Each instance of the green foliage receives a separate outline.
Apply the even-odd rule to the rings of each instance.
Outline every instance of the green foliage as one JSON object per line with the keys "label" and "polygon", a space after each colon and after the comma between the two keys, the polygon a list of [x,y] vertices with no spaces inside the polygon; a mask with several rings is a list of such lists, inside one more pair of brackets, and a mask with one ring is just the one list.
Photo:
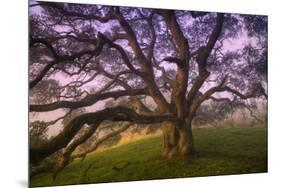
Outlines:
{"label": "green foliage", "polygon": [[[192,157],[188,159],[181,158],[170,160],[164,160],[159,157],[161,146],[162,137],[154,137],[137,141],[109,150],[97,153],[90,154],[84,161],[76,160],[62,171],[53,183],[51,174],[43,174],[31,179],[31,186],[59,185],[85,183],[91,183],[140,180],[149,179],[157,179],[170,178],[203,176],[218,175],[267,172],[267,129],[259,127],[258,128],[207,128],[194,130],[194,137],[196,145],[196,154]],[[113,167],[122,167],[126,166],[117,172]]]}

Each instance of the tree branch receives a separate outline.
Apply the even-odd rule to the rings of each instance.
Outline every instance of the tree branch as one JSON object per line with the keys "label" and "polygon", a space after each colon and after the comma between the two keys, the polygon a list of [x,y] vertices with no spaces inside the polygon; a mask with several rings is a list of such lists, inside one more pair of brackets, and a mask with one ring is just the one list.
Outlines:
{"label": "tree branch", "polygon": [[192,103],[192,101],[195,97],[201,87],[204,83],[207,78],[208,78],[210,74],[208,71],[206,66],[207,60],[215,44],[219,37],[222,30],[223,23],[224,19],[224,15],[219,13],[217,16],[216,21],[216,25],[214,29],[209,37],[208,41],[205,47],[200,47],[197,52],[197,54],[198,54],[196,59],[198,66],[199,74],[195,81],[195,82],[192,87],[188,94],[187,101],[190,103]]}
{"label": "tree branch", "polygon": [[29,87],[31,89],[37,85],[43,78],[52,67],[57,64],[57,61],[52,61],[52,62],[47,64],[41,71],[37,76],[38,77],[34,78],[31,82],[30,80]]}
{"label": "tree branch", "polygon": [[205,47],[204,46],[202,50],[198,55],[198,59],[196,60],[200,63],[205,63],[211,52],[220,35],[222,31],[224,19],[224,14],[220,13],[217,14],[215,29],[214,27],[214,29],[209,37],[208,41]]}
{"label": "tree branch", "polygon": [[141,49],[134,31],[128,22],[124,17],[119,9],[119,7],[115,7],[115,11],[114,13],[115,17],[119,22],[119,23],[128,36],[127,38],[128,42],[132,49],[140,66],[140,74],[139,74],[143,79],[145,83],[148,88],[149,93],[153,98],[161,110],[164,112],[170,111],[170,107],[167,101],[163,95],[158,88],[156,83],[155,82],[155,76],[153,70],[151,61],[148,60],[143,53],[142,49]]}
{"label": "tree branch", "polygon": [[127,129],[133,125],[133,123],[127,123],[127,124],[103,136],[97,140],[95,141],[94,145],[91,146],[91,147],[84,151],[83,152],[72,155],[72,158],[85,158],[87,154],[92,152],[96,150],[103,142],[112,137],[121,133],[122,132],[126,131]]}
{"label": "tree branch", "polygon": [[223,88],[223,86],[226,81],[227,77],[225,77],[218,86],[213,87],[209,89],[203,94],[198,97],[192,101],[190,109],[191,116],[194,116],[196,112],[199,107],[204,101],[208,99],[216,92],[223,91],[222,86]]}
{"label": "tree branch", "polygon": [[54,57],[54,60],[43,68],[43,69],[35,79],[31,81],[29,85],[30,89],[31,89],[37,85],[43,78],[46,74],[52,67],[60,62],[73,60],[77,58],[78,59],[85,55],[89,54],[93,56],[98,56],[101,52],[103,48],[104,44],[104,42],[100,40],[97,41],[99,41],[97,44],[96,48],[93,50],[86,50],[79,52],[75,54],[69,55],[60,56],[49,42],[45,39],[35,39],[31,37],[30,38],[30,45],[35,45],[33,44],[39,43],[43,44],[50,49]]}
{"label": "tree branch", "polygon": [[107,37],[100,33],[100,37],[101,35],[103,39],[104,39],[106,43],[108,43],[111,48],[115,48],[121,55],[124,62],[129,69],[134,73],[141,76],[141,74],[131,63],[127,55],[127,54],[123,48],[119,45],[113,42],[107,38]]}
{"label": "tree branch", "polygon": [[237,96],[241,99],[246,100],[244,99],[254,98],[258,96],[256,92],[257,91],[253,91],[253,92],[248,94],[244,94],[240,92],[237,90],[231,88],[227,86],[223,86],[226,80],[226,76],[225,78],[221,83],[221,84],[215,87],[211,88],[208,90],[202,95],[197,98],[194,102],[191,107],[191,112],[192,116],[194,116],[196,111],[201,104],[202,103],[206,100],[211,98],[212,95],[217,92],[228,92],[233,94]]}
{"label": "tree branch", "polygon": [[55,180],[59,172],[61,172],[71,161],[71,155],[74,150],[81,144],[88,140],[95,132],[98,126],[94,126],[92,125],[78,138],[72,141],[66,148],[63,152],[63,156],[62,160],[60,164],[57,168],[54,174],[53,175],[53,180]]}
{"label": "tree branch", "polygon": [[86,113],[78,116],[71,120],[69,124],[65,126],[64,130],[58,135],[52,139],[47,143],[42,145],[39,147],[30,148],[30,162],[36,164],[42,160],[46,157],[67,146],[67,145],[73,138],[82,127],[85,123],[92,126],[99,126],[100,123],[105,120],[118,121],[124,121],[133,122],[139,124],[143,124],[158,123],[164,121],[172,121],[177,122],[177,119],[173,116],[169,114],[165,115],[141,115],[128,108],[124,107],[116,107],[114,108],[109,108],[99,111],[91,113]]}
{"label": "tree branch", "polygon": [[175,106],[177,117],[183,119],[185,118],[187,108],[186,107],[186,101],[185,94],[188,86],[189,70],[190,51],[188,41],[187,39],[182,32],[180,26],[177,21],[174,11],[168,10],[159,10],[158,12],[162,15],[166,23],[168,29],[170,30],[172,37],[173,42],[176,48],[176,52],[177,52],[179,58],[166,58],[166,60],[170,62],[172,61],[176,63],[178,68],[177,71],[176,76],[176,80],[173,85],[172,96],[171,98],[172,102]]}
{"label": "tree branch", "polygon": [[231,88],[226,86],[225,86],[221,88],[220,89],[218,92],[225,92],[223,91],[229,92],[239,97],[240,98],[245,100],[246,99],[257,97],[256,91],[254,91],[251,93],[247,94],[243,94],[237,90]]}
{"label": "tree branch", "polygon": [[52,103],[40,105],[31,104],[30,107],[30,111],[33,112],[43,112],[55,110],[61,108],[68,108],[73,109],[92,105],[98,101],[110,98],[116,98],[114,99],[124,96],[147,95],[148,94],[147,89],[135,89],[133,90],[125,90],[115,91],[104,93],[96,94],[92,94],[85,97],[79,101],[60,101]]}
{"label": "tree branch", "polygon": [[147,60],[144,55],[141,49],[137,40],[137,38],[133,30],[129,24],[125,19],[121,12],[120,13],[119,7],[116,7],[115,14],[114,12],[115,17],[119,22],[121,26],[127,34],[128,37],[127,37],[129,44],[134,52],[137,58],[138,59],[139,59],[141,63],[140,64],[144,66],[142,67],[145,67],[143,62],[146,62]]}
{"label": "tree branch", "polygon": [[77,139],[72,142],[65,150],[63,154],[63,158],[61,163],[60,165],[55,172],[53,176],[53,180],[55,180],[59,172],[60,172],[73,160],[71,159],[83,157],[83,159],[85,158],[88,153],[95,151],[98,147],[98,146],[111,137],[112,137],[128,129],[132,124],[133,123],[127,123],[126,125],[121,127],[116,130],[109,133],[110,134],[105,135],[99,139],[95,141],[94,145],[93,145],[85,151],[82,152],[74,155],[72,155],[73,151],[80,145],[86,141],[94,134],[96,130],[95,128],[91,126],[86,132]]}

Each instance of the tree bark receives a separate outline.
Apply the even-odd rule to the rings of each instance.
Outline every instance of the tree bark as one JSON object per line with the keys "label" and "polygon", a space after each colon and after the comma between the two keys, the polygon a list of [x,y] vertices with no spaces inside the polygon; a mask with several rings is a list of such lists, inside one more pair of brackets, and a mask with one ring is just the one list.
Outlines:
{"label": "tree bark", "polygon": [[178,132],[176,124],[173,122],[169,122],[167,121],[162,123],[163,141],[163,147],[162,156],[166,158],[171,158],[177,155],[177,148],[178,136]]}
{"label": "tree bark", "polygon": [[185,122],[179,125],[179,138],[177,146],[179,151],[179,154],[184,156],[188,156],[193,154],[193,149],[194,151],[193,144],[193,139],[192,130],[191,121],[187,119]]}
{"label": "tree bark", "polygon": [[162,156],[169,159],[184,156],[182,157],[187,157],[193,154],[193,138],[192,134],[191,121],[187,119],[186,121],[181,121],[181,123],[177,123],[169,121],[170,122],[166,121],[162,123],[163,137],[163,145]]}

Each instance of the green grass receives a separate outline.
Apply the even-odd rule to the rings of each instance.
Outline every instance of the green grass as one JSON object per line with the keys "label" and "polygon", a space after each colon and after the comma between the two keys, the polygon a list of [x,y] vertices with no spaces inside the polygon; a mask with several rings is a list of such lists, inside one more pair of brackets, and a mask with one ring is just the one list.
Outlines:
{"label": "green grass", "polygon": [[[74,184],[93,183],[154,179],[202,176],[250,173],[267,172],[267,132],[265,128],[207,128],[205,129],[194,129],[194,139],[196,152],[194,156],[188,159],[184,159],[164,160],[159,158],[162,138],[159,136],[146,139],[140,140],[105,151],[88,155],[84,161],[76,160],[69,165],[60,173],[55,181],[52,180],[52,174],[42,174],[35,177],[31,180],[31,186],[41,186]],[[129,161],[131,164],[119,171],[112,169],[113,166],[121,167]],[[92,166],[87,172],[86,176],[82,176],[90,165]]]}

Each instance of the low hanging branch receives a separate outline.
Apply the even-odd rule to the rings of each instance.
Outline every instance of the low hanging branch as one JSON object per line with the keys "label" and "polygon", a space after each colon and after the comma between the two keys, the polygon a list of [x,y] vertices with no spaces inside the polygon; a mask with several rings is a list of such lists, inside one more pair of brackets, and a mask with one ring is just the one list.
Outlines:
{"label": "low hanging branch", "polygon": [[[121,133],[122,132],[126,131],[129,127],[133,125],[133,123],[127,123],[119,128],[107,134],[96,140],[92,146],[84,151],[83,152],[72,155],[72,154],[77,147],[82,144],[90,138],[95,132],[96,128],[92,126],[83,134],[78,138],[71,142],[64,151],[63,153],[62,160],[59,167],[56,169],[53,175],[53,180],[55,180],[58,174],[68,165],[69,165],[74,158],[81,158],[84,160],[87,154],[92,152],[96,150],[102,143],[108,139]],[[137,105],[138,109],[139,110],[135,109],[138,113],[146,115],[148,115],[154,113],[148,109],[137,97],[131,97],[130,100],[132,103]]]}
{"label": "low hanging branch", "polygon": [[129,127],[133,125],[133,123],[129,123],[125,125],[120,128],[117,128],[119,129],[113,131],[106,135],[105,135],[97,140],[95,142],[91,147],[84,151],[80,153],[74,154],[73,153],[72,158],[80,158],[84,159],[88,153],[90,153],[96,150],[103,142],[112,137],[121,133],[122,132],[126,131]]}
{"label": "low hanging branch", "polygon": [[177,120],[174,116],[169,114],[163,115],[142,115],[138,114],[134,111],[129,108],[119,106],[121,107],[109,108],[96,112],[90,113],[86,113],[76,117],[70,121],[70,122],[64,129],[61,133],[52,139],[47,143],[42,145],[39,147],[30,148],[30,162],[35,164],[39,162],[48,156],[63,148],[67,146],[68,144],[82,127],[85,123],[86,124],[94,126],[99,126],[99,123],[105,120],[118,121],[124,121],[133,122],[139,124],[144,124],[157,123],[165,121],[172,121],[177,122]]}
{"label": "low hanging branch", "polygon": [[63,152],[63,155],[62,160],[59,166],[56,170],[53,176],[53,180],[55,180],[59,172],[62,170],[70,163],[71,159],[71,154],[77,147],[78,146],[88,140],[95,132],[98,126],[91,125],[80,137],[72,141]]}
{"label": "low hanging branch", "polygon": [[88,153],[95,151],[98,147],[98,146],[111,137],[112,137],[128,129],[134,123],[129,123],[117,129],[118,130],[113,131],[97,140],[95,142],[90,148],[85,151],[84,152],[73,155],[72,154],[75,149],[86,141],[95,133],[96,129],[96,128],[92,126],[82,135],[78,138],[73,141],[64,151],[63,153],[63,157],[59,167],[57,169],[54,173],[53,176],[53,180],[55,180],[57,176],[74,158],[78,158],[82,157],[84,159]]}

